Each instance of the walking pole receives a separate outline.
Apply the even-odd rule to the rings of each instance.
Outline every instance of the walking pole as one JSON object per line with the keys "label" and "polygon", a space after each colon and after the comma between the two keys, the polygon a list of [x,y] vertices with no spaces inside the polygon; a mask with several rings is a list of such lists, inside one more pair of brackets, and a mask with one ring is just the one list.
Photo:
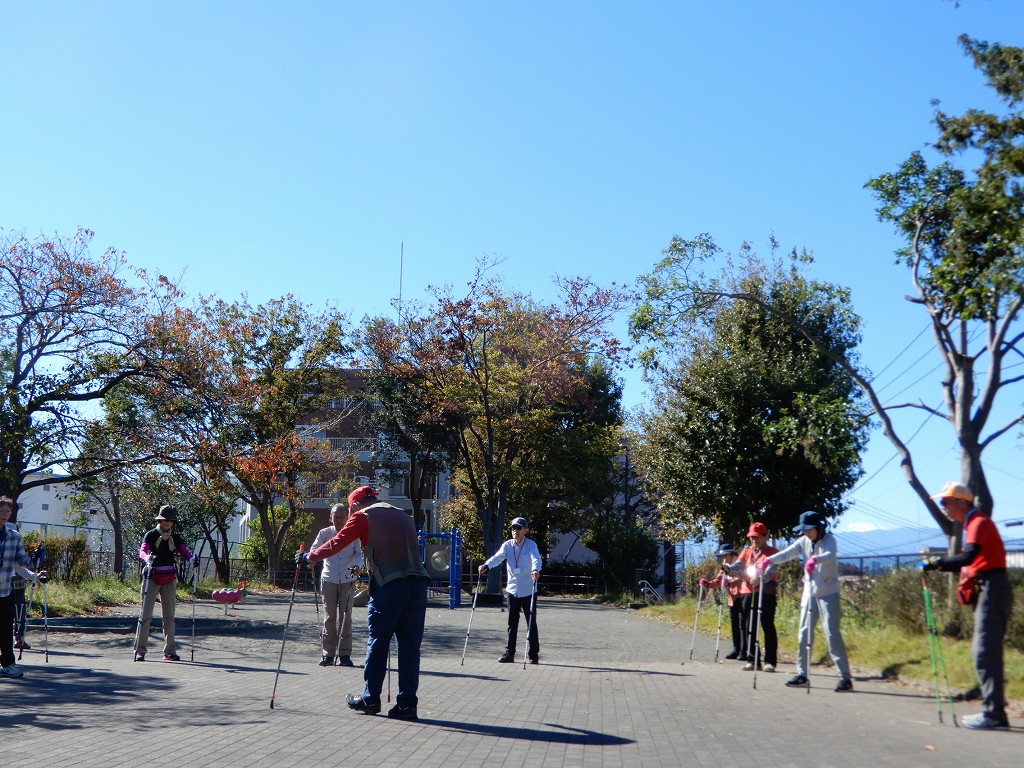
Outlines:
{"label": "walking pole", "polygon": [[48,663],[48,631],[47,608],[47,585],[48,577],[43,575],[42,579],[43,586],[43,610],[44,632],[44,658],[46,663]]}
{"label": "walking pole", "polygon": [[390,661],[392,640],[390,637],[388,641],[387,664],[388,679],[387,686],[387,702],[390,703],[391,699],[391,668]]}
{"label": "walking pole", "polygon": [[196,616],[197,587],[199,570],[199,557],[197,554],[193,562],[193,589],[192,612],[192,633],[190,649],[190,661],[194,661]]}
{"label": "walking pole", "polygon": [[804,619],[806,623],[807,633],[807,646],[805,664],[807,675],[807,693],[810,694],[811,684],[810,671],[814,636],[813,615],[813,602],[814,598],[810,590],[810,584],[808,584],[807,591],[807,605]]}
{"label": "walking pole", "polygon": [[932,667],[938,718],[939,722],[943,724],[942,705],[942,697],[938,673],[939,666],[941,666],[942,672],[946,687],[946,697],[949,703],[950,711],[954,726],[958,726],[941,645],[941,641],[938,635],[933,613],[930,593],[923,568],[921,568],[921,575],[925,609],[926,627],[929,640],[929,647]]}
{"label": "walking pole", "polygon": [[692,660],[694,651],[695,639],[699,618],[702,603],[704,595],[704,591],[706,583],[706,579],[701,579],[699,585],[699,594],[691,640],[691,645],[689,651],[689,659]]}
{"label": "walking pole", "polygon": [[16,636],[19,641],[19,651],[17,660],[21,661],[24,648],[24,642],[25,626],[27,623],[28,604],[24,600],[18,607],[15,620],[15,628],[20,629],[20,633],[16,631]]}
{"label": "walking pole", "polygon": [[527,624],[526,651],[523,663],[523,669],[526,668],[529,652],[531,629],[533,624],[533,620],[536,609],[536,605],[537,587],[535,583],[531,601],[531,609]]}
{"label": "walking pole", "polygon": [[764,574],[758,574],[757,566],[751,565],[747,572],[750,577],[760,576],[757,597],[757,607],[756,614],[751,642],[751,648],[753,652],[753,688],[756,689],[757,670],[759,665],[762,651],[759,638],[760,622],[762,612],[764,581]]}
{"label": "walking pole", "polygon": [[[473,598],[471,612],[467,629],[462,659],[460,665],[464,666],[465,657],[468,646],[469,638],[479,591],[480,587],[482,574],[478,572],[478,578]],[[530,640],[527,637],[527,642]]]}
{"label": "walking pole", "polygon": [[716,600],[718,604],[718,622],[714,662],[719,663],[720,644],[722,631],[723,615],[725,601],[726,587],[725,581],[726,577],[723,573],[720,577],[720,584],[718,592],[716,594]]}
{"label": "walking pole", "polygon": [[[150,561],[148,559],[142,570],[141,603],[133,651],[133,656],[138,656],[137,652],[143,620],[143,616],[149,585],[151,569]],[[135,658],[136,662],[139,659]]]}
{"label": "walking pole", "polygon": [[[295,596],[299,574],[302,564],[302,558],[297,558],[296,566],[287,615],[282,637],[282,641],[270,704],[270,708],[273,709],[276,695],[276,690],[280,673],[286,637]],[[300,555],[304,552],[304,545],[300,545],[299,551]]]}

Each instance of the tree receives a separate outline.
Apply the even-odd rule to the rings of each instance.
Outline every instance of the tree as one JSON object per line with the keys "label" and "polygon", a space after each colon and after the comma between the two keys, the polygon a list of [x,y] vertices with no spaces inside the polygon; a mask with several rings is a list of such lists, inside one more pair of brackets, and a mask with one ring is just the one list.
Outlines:
{"label": "tree", "polygon": [[123,253],[109,249],[98,259],[88,252],[93,233],[80,228],[72,238],[28,239],[23,235],[1,234],[0,242],[0,337],[4,341],[0,354],[0,492],[16,498],[21,491],[50,481],[45,479],[27,480],[27,476],[64,466],[73,477],[95,476],[108,465],[101,461],[85,465],[79,454],[88,420],[81,406],[99,400],[115,387],[128,380],[171,378],[176,362],[159,343],[164,322],[180,294],[164,277],[151,281],[143,271],[132,272]]}
{"label": "tree", "polygon": [[[533,447],[532,436],[549,428],[558,404],[579,386],[583,360],[600,353],[613,365],[619,354],[619,343],[605,327],[624,299],[619,289],[601,289],[582,279],[561,280],[561,304],[543,305],[522,294],[506,293],[497,282],[484,276],[489,264],[482,263],[465,297],[456,298],[449,288],[433,289],[436,306],[395,326],[377,325],[381,333],[369,339],[374,361],[391,378],[416,382],[421,399],[437,424],[447,425],[454,436],[460,491],[471,499],[482,530],[484,550],[493,553],[504,538],[506,516],[519,468]],[[499,573],[489,576],[488,589],[497,592]]]}
{"label": "tree", "polygon": [[[669,348],[681,356],[660,378],[655,409],[644,419],[639,458],[652,493],[658,500],[663,524],[698,540],[715,531],[731,541],[741,539],[751,521],[762,520],[771,530],[780,531],[792,523],[794,510],[814,509],[833,519],[845,509],[842,499],[860,476],[859,453],[866,442],[868,427],[855,382],[836,359],[854,365],[859,319],[848,309],[846,292],[832,285],[810,281],[802,274],[812,261],[806,254],[791,253],[788,269],[781,260],[763,261],[745,244],[738,263],[728,262],[718,279],[699,282],[708,285],[682,318],[686,334]],[[649,302],[635,312],[631,325],[636,338],[660,338],[667,325],[653,322],[665,308],[652,299],[672,283],[668,275],[679,266],[713,258],[720,251],[708,236],[691,241],[675,239],[653,275],[644,278]],[[818,343],[813,343],[787,318],[797,318]],[[648,354],[645,358],[651,366],[662,359]],[[828,349],[829,355],[820,354],[819,345]]]}
{"label": "tree", "polygon": [[953,537],[957,533],[917,478],[909,449],[897,438],[885,412],[893,408],[917,408],[945,419],[953,429],[961,451],[961,479],[974,493],[981,508],[991,513],[995,506],[982,463],[982,452],[997,439],[1024,422],[1024,410],[993,426],[988,425],[999,393],[1024,379],[1007,364],[1024,355],[1019,323],[1024,297],[1024,52],[1022,48],[985,43],[961,35],[960,44],[1009,111],[1003,117],[974,108],[959,116],[950,116],[937,107],[934,120],[939,135],[934,147],[942,157],[981,159],[971,174],[946,161],[930,168],[921,154],[914,151],[895,173],[881,175],[867,184],[879,200],[879,220],[893,222],[908,244],[897,253],[897,262],[909,268],[915,292],[907,298],[926,311],[944,371],[940,386],[944,405],[936,408],[918,402],[885,407],[872,398],[887,434],[901,455],[903,472],[942,530]]}
{"label": "tree", "polygon": [[[210,408],[196,452],[203,465],[231,479],[238,496],[256,511],[261,533],[266,544],[270,572],[281,575],[287,534],[295,522],[305,496],[304,483],[318,478],[320,472],[336,462],[330,451],[312,436],[329,424],[311,424],[324,410],[327,401],[344,393],[344,384],[339,372],[350,349],[347,343],[344,317],[329,310],[318,315],[289,295],[253,308],[246,299],[230,304],[219,300],[208,302],[203,310],[211,337],[221,353],[222,366],[212,369],[208,388]],[[275,504],[282,504],[287,511],[283,516],[272,513]],[[301,434],[296,426],[303,425],[308,429]]]}

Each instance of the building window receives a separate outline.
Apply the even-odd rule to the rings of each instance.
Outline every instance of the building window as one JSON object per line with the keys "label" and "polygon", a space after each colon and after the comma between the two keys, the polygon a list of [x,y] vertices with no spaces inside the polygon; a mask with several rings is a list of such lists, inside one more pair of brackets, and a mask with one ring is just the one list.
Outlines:
{"label": "building window", "polygon": [[50,485],[44,485],[43,487],[43,491],[45,492],[49,492],[50,490]]}
{"label": "building window", "polygon": [[42,511],[48,511],[49,509],[49,505],[45,503],[41,505]]}

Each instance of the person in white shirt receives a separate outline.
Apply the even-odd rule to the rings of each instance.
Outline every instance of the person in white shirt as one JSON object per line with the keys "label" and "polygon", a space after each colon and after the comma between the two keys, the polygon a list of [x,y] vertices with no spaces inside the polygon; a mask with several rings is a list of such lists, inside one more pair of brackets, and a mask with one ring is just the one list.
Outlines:
{"label": "person in white shirt", "polygon": [[[321,637],[323,654],[320,666],[335,666],[335,657],[340,666],[354,667],[351,657],[353,642],[352,617],[355,582],[363,565],[363,557],[360,543],[357,539],[339,552],[324,559],[321,574],[321,590],[324,602],[325,618]],[[348,520],[349,510],[345,504],[339,503],[332,506],[330,514],[332,525],[320,530],[310,547],[311,551],[332,539]]]}
{"label": "person in white shirt", "polygon": [[490,568],[505,561],[507,570],[506,590],[509,596],[508,633],[505,653],[498,659],[499,663],[511,663],[515,659],[520,612],[526,617],[529,628],[528,654],[531,665],[539,663],[539,640],[534,595],[541,571],[541,558],[536,543],[526,536],[528,531],[527,520],[518,516],[511,523],[512,538],[505,542],[499,550],[479,567],[478,571],[482,574]]}

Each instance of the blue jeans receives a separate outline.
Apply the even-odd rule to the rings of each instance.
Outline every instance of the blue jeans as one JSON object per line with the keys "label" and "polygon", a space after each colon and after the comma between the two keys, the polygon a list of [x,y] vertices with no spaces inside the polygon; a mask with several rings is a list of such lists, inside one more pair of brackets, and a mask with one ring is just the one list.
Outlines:
{"label": "blue jeans", "polygon": [[407,577],[379,586],[371,579],[367,618],[368,624],[368,639],[364,673],[363,699],[370,702],[379,702],[384,679],[387,671],[388,656],[392,635],[398,639],[398,691],[396,702],[401,708],[417,705],[418,678],[420,665],[420,648],[424,630],[427,601],[427,581],[420,577]]}

